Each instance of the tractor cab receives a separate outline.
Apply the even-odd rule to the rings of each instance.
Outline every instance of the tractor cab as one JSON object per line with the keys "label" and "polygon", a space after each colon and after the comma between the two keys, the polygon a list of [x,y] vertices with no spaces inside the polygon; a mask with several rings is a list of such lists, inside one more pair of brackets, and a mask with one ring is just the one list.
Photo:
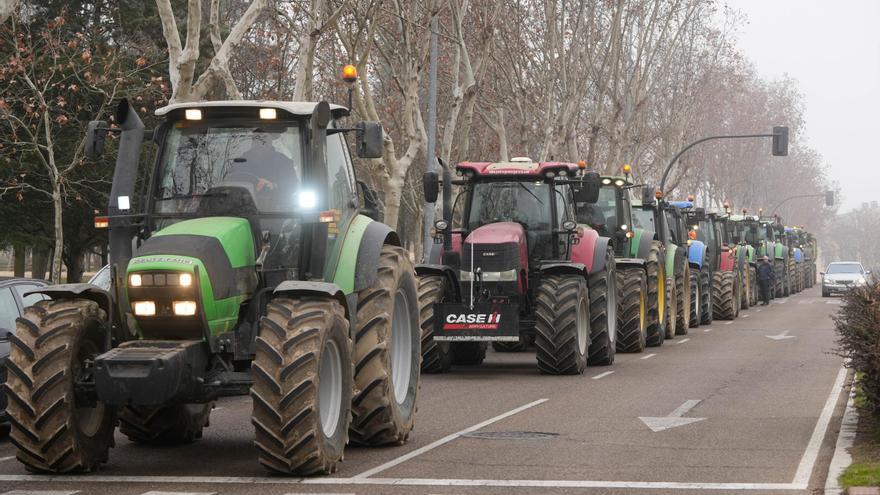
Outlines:
{"label": "tractor cab", "polygon": [[633,226],[633,207],[630,191],[634,186],[628,173],[623,176],[602,176],[598,197],[595,203],[583,203],[578,205],[579,222],[589,225],[603,236],[610,237],[616,257],[630,257],[632,250],[632,240],[635,234]]}

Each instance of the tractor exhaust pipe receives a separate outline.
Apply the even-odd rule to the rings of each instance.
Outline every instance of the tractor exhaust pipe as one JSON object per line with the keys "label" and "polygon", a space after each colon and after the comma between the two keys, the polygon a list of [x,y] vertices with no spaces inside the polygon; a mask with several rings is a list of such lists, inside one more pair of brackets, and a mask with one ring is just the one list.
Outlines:
{"label": "tractor exhaust pipe", "polygon": [[[442,193],[442,217],[451,227],[453,214],[452,193],[452,174],[449,165],[442,160],[438,160],[442,170],[442,182],[443,186]],[[451,228],[447,228],[443,234],[443,252],[451,251]]]}
{"label": "tractor exhaust pipe", "polygon": [[115,116],[116,123],[121,129],[121,136],[111,189],[110,200],[108,207],[108,214],[110,218],[109,231],[110,263],[124,270],[124,266],[132,256],[132,239],[135,233],[130,218],[114,218],[119,215],[127,215],[131,213],[140,155],[144,137],[145,127],[138,115],[127,99],[122,99],[117,108]]}

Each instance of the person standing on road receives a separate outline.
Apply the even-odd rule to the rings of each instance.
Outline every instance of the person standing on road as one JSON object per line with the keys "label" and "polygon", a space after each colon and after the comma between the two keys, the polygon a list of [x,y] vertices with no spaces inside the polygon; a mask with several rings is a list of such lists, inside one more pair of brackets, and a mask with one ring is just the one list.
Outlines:
{"label": "person standing on road", "polygon": [[769,303],[770,290],[771,284],[775,276],[772,265],[769,262],[769,258],[765,255],[757,268],[757,274],[761,297],[762,301],[762,305],[768,305]]}

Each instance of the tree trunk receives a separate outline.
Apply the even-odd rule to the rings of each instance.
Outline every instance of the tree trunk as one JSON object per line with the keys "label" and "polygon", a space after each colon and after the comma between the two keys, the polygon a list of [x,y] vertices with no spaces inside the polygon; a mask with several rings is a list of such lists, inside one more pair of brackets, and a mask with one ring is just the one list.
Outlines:
{"label": "tree trunk", "polygon": [[54,248],[52,266],[51,281],[54,285],[61,283],[61,272],[63,245],[63,223],[62,210],[63,206],[61,186],[57,180],[53,184],[52,196],[53,200],[54,216]]}
{"label": "tree trunk", "polygon": [[14,269],[13,269],[15,277],[25,277],[26,259],[27,249],[26,245],[20,243],[16,243],[13,245],[14,255]]}
{"label": "tree trunk", "polygon": [[67,259],[65,263],[67,270],[67,283],[78,283],[82,281],[82,276],[84,271],[83,266],[83,257],[82,253],[68,253]]}
{"label": "tree trunk", "polygon": [[49,249],[44,246],[36,246],[32,248],[32,262],[31,277],[37,279],[45,279],[49,261]]}

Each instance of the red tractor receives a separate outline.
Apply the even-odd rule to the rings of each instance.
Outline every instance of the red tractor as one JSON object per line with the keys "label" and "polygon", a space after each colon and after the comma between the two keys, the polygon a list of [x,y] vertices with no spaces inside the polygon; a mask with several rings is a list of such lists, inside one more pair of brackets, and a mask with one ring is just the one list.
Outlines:
{"label": "red tractor", "polygon": [[[423,365],[424,372],[443,372],[455,364],[480,364],[490,341],[500,350],[523,349],[534,343],[539,371],[548,374],[580,374],[587,365],[611,365],[615,356],[616,318],[615,256],[608,238],[577,221],[576,203],[594,203],[599,193],[600,177],[594,173],[587,173],[576,164],[559,162],[537,163],[525,158],[515,158],[507,163],[460,163],[456,168],[459,178],[453,181],[448,170],[444,173],[444,216],[435,222],[437,248],[427,264],[418,265]],[[425,195],[429,202],[435,201],[440,188],[436,174],[426,174]],[[454,208],[450,206],[452,184],[461,186]]]}

